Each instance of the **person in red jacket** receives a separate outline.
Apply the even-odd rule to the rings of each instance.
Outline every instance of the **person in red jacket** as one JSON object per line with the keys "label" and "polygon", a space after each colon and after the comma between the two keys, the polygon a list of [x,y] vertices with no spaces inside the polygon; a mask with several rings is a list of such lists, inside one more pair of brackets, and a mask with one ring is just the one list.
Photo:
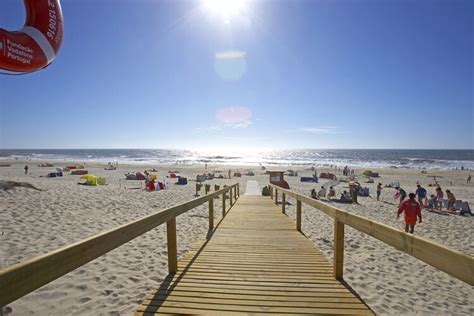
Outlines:
{"label": "person in red jacket", "polygon": [[419,223],[423,223],[422,222],[421,208],[419,204],[415,199],[416,195],[413,193],[409,193],[409,199],[403,202],[400,206],[397,213],[397,220],[401,213],[405,212],[405,224],[406,222],[405,230],[408,234],[409,231],[412,235],[414,232],[414,228],[417,221],[417,216],[419,219]]}

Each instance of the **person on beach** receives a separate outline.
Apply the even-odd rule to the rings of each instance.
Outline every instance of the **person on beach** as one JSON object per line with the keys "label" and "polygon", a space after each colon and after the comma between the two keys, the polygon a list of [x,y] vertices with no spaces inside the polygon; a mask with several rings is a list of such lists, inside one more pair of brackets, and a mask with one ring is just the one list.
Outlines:
{"label": "person on beach", "polygon": [[471,182],[471,176],[470,173],[467,179],[467,184],[470,184]]}
{"label": "person on beach", "polygon": [[340,201],[344,203],[349,203],[350,201],[350,197],[348,192],[347,191],[343,191],[342,195],[341,193]]}
{"label": "person on beach", "polygon": [[336,195],[336,193],[335,189],[331,186],[330,186],[328,195],[328,199],[330,197],[332,197]]}
{"label": "person on beach", "polygon": [[407,195],[406,191],[402,188],[400,187],[396,187],[397,193],[398,196],[399,194],[399,207],[402,204],[405,199]]}
{"label": "person on beach", "polygon": [[380,197],[382,189],[382,183],[378,183],[376,190],[377,196],[377,201],[381,200],[380,199]]}
{"label": "person on beach", "polygon": [[324,197],[324,198],[326,197],[326,193],[327,193],[325,188],[323,187],[325,186],[321,186],[321,188],[318,193],[318,196],[319,198]]}
{"label": "person on beach", "polygon": [[448,199],[447,211],[450,212],[455,212],[455,208],[454,206],[456,199],[454,195],[450,190],[446,190],[447,199]]}
{"label": "person on beach", "polygon": [[419,203],[422,208],[423,206],[423,201],[426,196],[427,192],[419,183],[417,186],[416,195]]}
{"label": "person on beach", "polygon": [[436,201],[435,210],[441,211],[442,209],[442,207],[444,195],[442,190],[441,187],[438,186],[436,189],[436,196],[435,194]]}
{"label": "person on beach", "polygon": [[29,169],[28,165],[25,165],[24,170],[25,176],[28,172],[28,168]]}
{"label": "person on beach", "polygon": [[431,210],[435,209],[436,201],[435,195],[432,194],[429,199],[428,202],[428,208]]}
{"label": "person on beach", "polygon": [[359,204],[357,200],[358,192],[358,185],[357,187],[354,183],[353,185],[350,185],[350,196],[352,199],[352,203]]}
{"label": "person on beach", "polygon": [[421,207],[415,199],[416,194],[410,192],[408,200],[403,202],[400,206],[397,213],[397,220],[400,216],[400,214],[404,212],[405,220],[405,231],[414,234],[414,228],[416,224],[418,217],[419,219],[419,223],[422,223]]}
{"label": "person on beach", "polygon": [[314,188],[312,189],[310,194],[311,198],[316,199],[318,199],[317,194],[315,189]]}

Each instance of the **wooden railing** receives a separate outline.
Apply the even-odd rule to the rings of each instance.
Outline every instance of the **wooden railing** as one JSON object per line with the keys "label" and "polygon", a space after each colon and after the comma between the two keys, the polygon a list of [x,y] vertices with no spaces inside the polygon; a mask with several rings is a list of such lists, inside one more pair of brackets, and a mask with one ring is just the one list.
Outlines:
{"label": "wooden railing", "polygon": [[335,279],[343,280],[344,234],[344,226],[347,225],[357,230],[373,237],[393,247],[414,257],[471,285],[474,285],[474,259],[473,257],[434,242],[399,230],[391,227],[345,211],[328,204],[280,187],[270,183],[270,196],[275,199],[275,204],[278,204],[278,193],[281,192],[282,196],[282,212],[285,213],[286,203],[286,198],[289,197],[296,199],[296,229],[301,232],[301,204],[302,202],[315,208],[325,213],[334,219],[334,249],[333,272]]}
{"label": "wooden railing", "polygon": [[15,264],[0,271],[0,308],[58,278],[122,245],[135,238],[166,222],[167,228],[168,263],[169,273],[177,273],[176,217],[194,208],[207,202],[209,203],[209,230],[214,228],[213,214],[214,210],[214,199],[222,195],[222,217],[226,214],[225,200],[228,195],[231,208],[240,195],[240,188],[238,183],[230,186],[204,196],[197,198],[183,204],[177,205],[110,230],[76,243],[61,248],[46,254]]}

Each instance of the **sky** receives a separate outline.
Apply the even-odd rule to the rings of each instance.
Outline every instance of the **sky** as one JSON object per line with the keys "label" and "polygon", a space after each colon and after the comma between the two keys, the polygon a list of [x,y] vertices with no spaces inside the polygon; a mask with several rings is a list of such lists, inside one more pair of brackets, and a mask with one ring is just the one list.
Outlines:
{"label": "sky", "polygon": [[[65,35],[60,53],[49,67],[36,73],[20,76],[0,76],[0,149],[81,148],[172,148],[205,149],[379,148],[474,149],[473,71],[474,2],[469,0],[242,0],[62,0]],[[1,0],[0,5],[0,27],[10,30],[21,30],[26,17],[21,0]]]}

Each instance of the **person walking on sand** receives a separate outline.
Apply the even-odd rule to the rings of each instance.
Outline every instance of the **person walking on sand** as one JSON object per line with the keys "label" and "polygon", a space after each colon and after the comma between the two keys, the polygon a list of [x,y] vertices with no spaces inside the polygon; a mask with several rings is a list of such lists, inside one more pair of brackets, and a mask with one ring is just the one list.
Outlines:
{"label": "person walking on sand", "polygon": [[418,199],[420,206],[423,206],[423,201],[426,196],[427,192],[419,183],[417,186],[416,195]]}
{"label": "person walking on sand", "polygon": [[378,183],[376,190],[377,196],[377,201],[381,200],[380,199],[381,192],[382,188],[382,183]]}
{"label": "person walking on sand", "polygon": [[471,182],[471,176],[470,173],[467,179],[467,184],[470,184]]}
{"label": "person walking on sand", "polygon": [[406,226],[405,227],[405,232],[413,234],[414,232],[414,228],[416,224],[418,217],[419,219],[419,223],[422,223],[422,218],[420,205],[418,203],[415,199],[416,195],[410,192],[408,200],[403,202],[400,206],[397,213],[397,220],[400,216],[400,214],[404,212],[405,222]]}
{"label": "person walking on sand", "polygon": [[399,207],[402,204],[405,199],[407,195],[405,190],[404,189],[400,187],[396,187],[397,193],[399,196]]}
{"label": "person walking on sand", "polygon": [[25,165],[24,170],[25,176],[28,172],[28,168],[29,169],[28,165]]}

